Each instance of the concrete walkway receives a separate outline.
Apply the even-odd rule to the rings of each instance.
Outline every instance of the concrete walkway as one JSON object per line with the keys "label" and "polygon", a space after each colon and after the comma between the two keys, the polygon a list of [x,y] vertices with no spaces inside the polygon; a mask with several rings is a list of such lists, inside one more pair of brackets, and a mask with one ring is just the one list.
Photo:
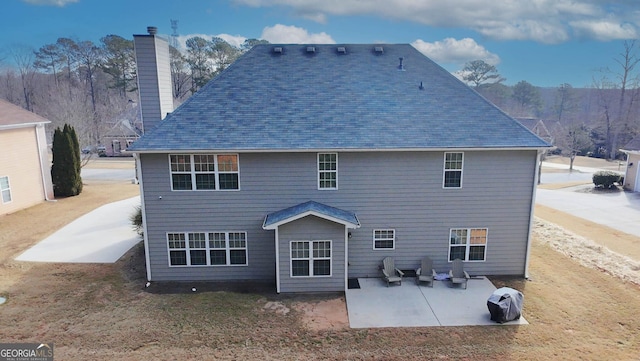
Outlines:
{"label": "concrete walkway", "polygon": [[134,230],[128,217],[134,212],[136,206],[141,205],[139,196],[105,205],[80,217],[29,249],[15,259],[19,261],[46,262],[75,263],[113,263],[142,239]]}
{"label": "concrete walkway", "polygon": [[[347,289],[346,298],[350,328],[412,327],[487,325],[501,325],[491,320],[487,305],[487,300],[496,289],[492,283],[484,277],[468,280],[467,289],[456,287],[451,287],[448,281],[435,281],[433,289],[425,285],[417,286],[413,278],[405,278],[401,286],[393,285],[386,287],[386,283],[381,278],[359,278],[360,289]],[[522,316],[520,319],[502,324],[503,325],[514,325],[529,324]]]}

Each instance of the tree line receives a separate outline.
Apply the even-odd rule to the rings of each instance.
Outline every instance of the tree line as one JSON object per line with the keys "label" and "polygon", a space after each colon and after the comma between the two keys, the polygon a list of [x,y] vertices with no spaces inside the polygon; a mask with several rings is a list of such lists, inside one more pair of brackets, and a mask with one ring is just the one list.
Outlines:
{"label": "tree line", "polygon": [[512,86],[504,85],[505,78],[500,75],[496,67],[481,60],[469,61],[459,73],[460,77],[479,93],[515,118],[534,118],[543,120],[552,137],[553,143],[559,152],[573,158],[577,155],[593,156],[610,159],[615,159],[623,156],[619,150],[640,132],[640,81],[638,45],[635,41],[625,41],[619,54],[613,57],[615,67],[602,69],[593,74],[592,87],[577,89],[566,83],[560,84],[554,88],[539,88],[523,80]]}
{"label": "tree line", "polygon": [[[133,40],[116,35],[106,35],[97,42],[60,37],[55,43],[42,45],[39,49],[13,48],[6,55],[15,66],[0,70],[0,97],[46,117],[53,123],[49,130],[51,138],[53,129],[68,124],[76,129],[81,145],[86,146],[102,145],[105,135],[114,129],[119,122],[129,122],[131,128],[139,128],[137,80]],[[612,69],[604,69],[594,74],[592,87],[577,89],[566,83],[554,88],[539,88],[524,80],[510,87],[503,83],[507,80],[500,75],[496,67],[481,60],[469,61],[458,74],[468,85],[512,116],[543,119],[558,149],[567,155],[593,155],[612,159],[621,155],[617,151],[640,131],[639,97],[640,89],[638,46],[635,41],[627,41],[619,54],[613,57],[616,67]],[[171,41],[170,62],[174,101],[179,104],[193,94],[255,44],[268,43],[264,40],[248,39],[237,47],[216,36],[210,40],[200,37],[186,39],[185,49],[180,52],[175,41]]]}
{"label": "tree line", "polygon": [[[46,44],[37,49],[15,46],[6,53],[5,60],[14,64],[0,69],[0,97],[45,117],[53,123],[48,127],[49,139],[53,137],[53,130],[66,124],[75,128],[80,143],[84,146],[94,146],[102,144],[106,134],[117,128],[119,122],[128,122],[131,129],[140,128],[136,103],[138,99],[136,66],[133,40],[116,35],[106,35],[97,43],[69,38],[58,38],[55,43]],[[249,38],[237,48],[219,37],[208,40],[201,37],[191,37],[186,42],[186,50],[182,52],[175,46],[170,46],[170,60],[174,102],[179,104],[198,90],[212,78],[228,66],[243,53],[255,45],[266,41]]]}

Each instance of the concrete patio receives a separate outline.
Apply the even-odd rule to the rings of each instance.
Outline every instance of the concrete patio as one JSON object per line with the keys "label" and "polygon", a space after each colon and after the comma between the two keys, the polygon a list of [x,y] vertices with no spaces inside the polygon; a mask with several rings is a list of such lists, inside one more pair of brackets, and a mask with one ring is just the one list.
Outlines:
{"label": "concrete patio", "polygon": [[458,286],[452,287],[448,281],[434,281],[434,288],[429,287],[425,284],[417,286],[414,278],[405,278],[400,286],[394,284],[387,287],[385,282],[378,278],[359,278],[360,289],[347,289],[346,298],[350,328],[411,327],[449,326],[494,325],[521,325],[529,323],[522,317],[518,320],[501,324],[491,321],[487,305],[487,299],[497,289],[486,277],[478,277],[469,280],[467,289]]}

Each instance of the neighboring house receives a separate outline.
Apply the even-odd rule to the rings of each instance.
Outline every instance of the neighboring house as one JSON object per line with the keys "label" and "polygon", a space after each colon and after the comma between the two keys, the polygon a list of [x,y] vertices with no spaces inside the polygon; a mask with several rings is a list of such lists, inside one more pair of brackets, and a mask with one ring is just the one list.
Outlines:
{"label": "neighboring house", "polygon": [[532,132],[545,141],[550,144],[554,144],[554,139],[552,135],[542,119],[537,118],[525,117],[516,117],[515,119],[523,125]]}
{"label": "neighboring house", "polygon": [[54,198],[50,172],[50,163],[47,151],[45,124],[50,123],[47,119],[4,100],[0,99],[0,216],[32,206],[40,202]]}
{"label": "neighboring house", "polygon": [[627,154],[627,167],[625,173],[624,186],[623,184],[624,189],[636,192],[640,192],[640,135],[638,135],[627,144],[620,150]]}
{"label": "neighboring house", "polygon": [[140,137],[142,133],[140,120],[138,118],[138,114],[139,110],[137,106],[133,105],[131,107],[117,117],[110,129],[104,136],[105,141],[106,155],[115,157],[124,156],[131,156],[131,153],[126,152],[131,144]]}
{"label": "neighboring house", "polygon": [[527,275],[538,157],[548,144],[491,104],[410,45],[256,45],[164,119],[129,148],[137,154],[142,193],[147,276],[150,281],[275,281],[277,292],[345,291],[349,277],[379,277],[382,258],[392,256],[400,269],[415,269],[426,254],[431,257],[438,272],[449,271],[452,259],[463,258],[467,272],[478,275]]}

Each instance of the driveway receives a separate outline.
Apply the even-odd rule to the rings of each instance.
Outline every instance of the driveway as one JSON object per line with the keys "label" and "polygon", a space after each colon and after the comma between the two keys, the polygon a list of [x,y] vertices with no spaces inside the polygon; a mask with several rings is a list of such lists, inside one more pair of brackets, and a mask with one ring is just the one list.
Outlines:
{"label": "driveway", "polygon": [[19,261],[72,263],[114,263],[136,244],[141,241],[141,237],[134,231],[129,218],[134,211],[136,206],[140,205],[140,196],[102,206],[89,213],[82,216],[54,233],[26,251],[15,259]]}

